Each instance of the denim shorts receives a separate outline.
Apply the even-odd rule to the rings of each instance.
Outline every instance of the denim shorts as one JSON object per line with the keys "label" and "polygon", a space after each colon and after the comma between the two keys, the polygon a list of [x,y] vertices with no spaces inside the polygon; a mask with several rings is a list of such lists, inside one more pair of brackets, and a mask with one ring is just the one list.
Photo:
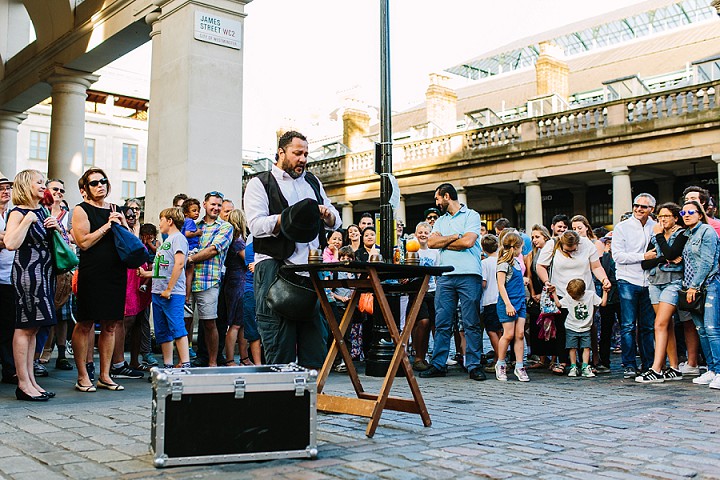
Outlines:
{"label": "denim shorts", "polygon": [[591,348],[591,331],[581,332],[576,332],[566,328],[566,343],[565,347],[568,349],[578,349]]}
{"label": "denim shorts", "polygon": [[649,294],[652,305],[655,305],[661,302],[669,304],[674,306],[677,305],[679,291],[682,287],[682,280],[679,279],[662,285],[657,285],[649,284]]}
{"label": "denim shorts", "polygon": [[184,311],[185,296],[181,294],[172,294],[169,299],[164,299],[160,294],[152,293],[153,319],[156,341],[160,344],[169,342],[182,337],[187,336],[187,333],[183,317]]}
{"label": "denim shorts", "polygon": [[499,301],[496,305],[496,310],[498,317],[500,323],[505,323],[517,321],[520,318],[526,318],[526,302],[523,298],[518,309],[516,306],[516,315],[511,317],[510,318],[507,314],[505,305],[503,301]]}
{"label": "denim shorts", "polygon": [[483,312],[481,314],[481,321],[483,322],[484,328],[487,332],[493,332],[497,333],[502,331],[502,327],[498,316],[496,304],[492,304],[484,306]]}

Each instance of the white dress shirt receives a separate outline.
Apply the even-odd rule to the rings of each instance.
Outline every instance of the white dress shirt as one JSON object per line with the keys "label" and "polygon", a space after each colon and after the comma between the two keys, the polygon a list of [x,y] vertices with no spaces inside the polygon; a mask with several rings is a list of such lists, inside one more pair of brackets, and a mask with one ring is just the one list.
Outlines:
{"label": "white dress shirt", "polygon": [[[251,178],[246,187],[244,197],[244,207],[250,231],[254,238],[278,237],[273,232],[278,220],[279,214],[270,215],[268,197],[260,178]],[[271,172],[278,184],[281,192],[290,206],[306,198],[316,199],[315,192],[305,179],[306,172],[296,179],[275,165],[273,165]],[[317,237],[308,243],[296,243],[294,252],[285,262],[292,264],[307,264],[309,250],[319,248],[319,239]],[[335,225],[331,228],[326,226],[326,230],[336,230],[342,226],[342,221],[338,212],[328,198],[320,182],[320,191],[324,205],[332,212],[335,218]],[[260,262],[271,257],[255,251],[255,261]]]}
{"label": "white dress shirt", "polygon": [[657,223],[649,217],[644,226],[638,219],[633,216],[616,225],[613,231],[612,242],[612,257],[616,264],[616,279],[623,280],[634,285],[646,287],[649,285],[646,272],[642,269],[641,264],[653,233],[653,226]]}

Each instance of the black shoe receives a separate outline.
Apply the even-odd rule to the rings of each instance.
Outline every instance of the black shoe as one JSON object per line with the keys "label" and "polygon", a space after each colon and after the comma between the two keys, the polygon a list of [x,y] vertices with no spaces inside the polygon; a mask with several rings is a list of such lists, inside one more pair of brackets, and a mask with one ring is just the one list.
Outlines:
{"label": "black shoe", "polygon": [[50,398],[54,398],[56,395],[56,393],[51,391],[43,391],[42,390],[41,395]]}
{"label": "black shoe", "polygon": [[61,370],[69,371],[73,370],[73,366],[67,358],[58,358],[55,364],[55,368]]}
{"label": "black shoe", "polygon": [[486,375],[483,370],[483,369],[479,367],[477,368],[473,368],[475,369],[469,371],[469,379],[472,380],[479,381],[483,381],[487,379]]}
{"label": "black shoe", "polygon": [[428,369],[422,372],[420,372],[418,376],[421,378],[426,378],[445,377],[447,374],[447,372],[442,370],[437,369],[435,366],[431,365]]}
{"label": "black shoe", "polygon": [[126,361],[123,366],[118,368],[112,367],[110,369],[110,378],[141,379],[145,376],[143,372],[130,367]]}
{"label": "black shoe", "polygon": [[0,381],[2,383],[14,385],[18,385],[18,379],[17,375],[11,375],[13,376],[3,377]]}
{"label": "black shoe", "polygon": [[200,357],[197,357],[191,361],[192,366],[195,367],[208,367],[208,360]]}
{"label": "black shoe", "polygon": [[17,400],[30,401],[47,401],[48,397],[43,395],[37,396],[31,396],[22,390],[18,387],[15,392]]}

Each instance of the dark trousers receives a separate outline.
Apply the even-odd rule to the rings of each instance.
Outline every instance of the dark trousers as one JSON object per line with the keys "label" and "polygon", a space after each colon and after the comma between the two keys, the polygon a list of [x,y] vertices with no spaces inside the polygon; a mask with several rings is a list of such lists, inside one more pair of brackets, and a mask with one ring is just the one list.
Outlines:
{"label": "dark trousers", "polygon": [[599,351],[601,365],[608,367],[610,366],[610,355],[613,330],[614,324],[620,320],[620,303],[614,303],[599,308],[601,319],[601,327]]}
{"label": "dark trousers", "polygon": [[13,356],[12,342],[16,323],[15,314],[15,291],[14,286],[1,284],[0,287],[0,363],[2,363],[2,378],[9,378],[15,376],[15,366]]}

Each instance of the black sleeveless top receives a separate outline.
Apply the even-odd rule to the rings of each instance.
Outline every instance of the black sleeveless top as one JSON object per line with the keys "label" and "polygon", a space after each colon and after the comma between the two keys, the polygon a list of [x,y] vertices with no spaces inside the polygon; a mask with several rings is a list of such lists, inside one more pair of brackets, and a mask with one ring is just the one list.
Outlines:
{"label": "black sleeveless top", "polygon": [[[127,269],[120,259],[114,244],[114,236],[111,230],[91,247],[81,251],[79,256],[78,289],[77,299],[78,311],[78,321],[85,322],[90,321],[95,322],[111,320],[122,320],[124,316],[125,299],[127,279]],[[103,227],[108,221],[111,211],[110,209],[96,207],[85,202],[78,205],[86,212],[89,221],[91,233]]]}

